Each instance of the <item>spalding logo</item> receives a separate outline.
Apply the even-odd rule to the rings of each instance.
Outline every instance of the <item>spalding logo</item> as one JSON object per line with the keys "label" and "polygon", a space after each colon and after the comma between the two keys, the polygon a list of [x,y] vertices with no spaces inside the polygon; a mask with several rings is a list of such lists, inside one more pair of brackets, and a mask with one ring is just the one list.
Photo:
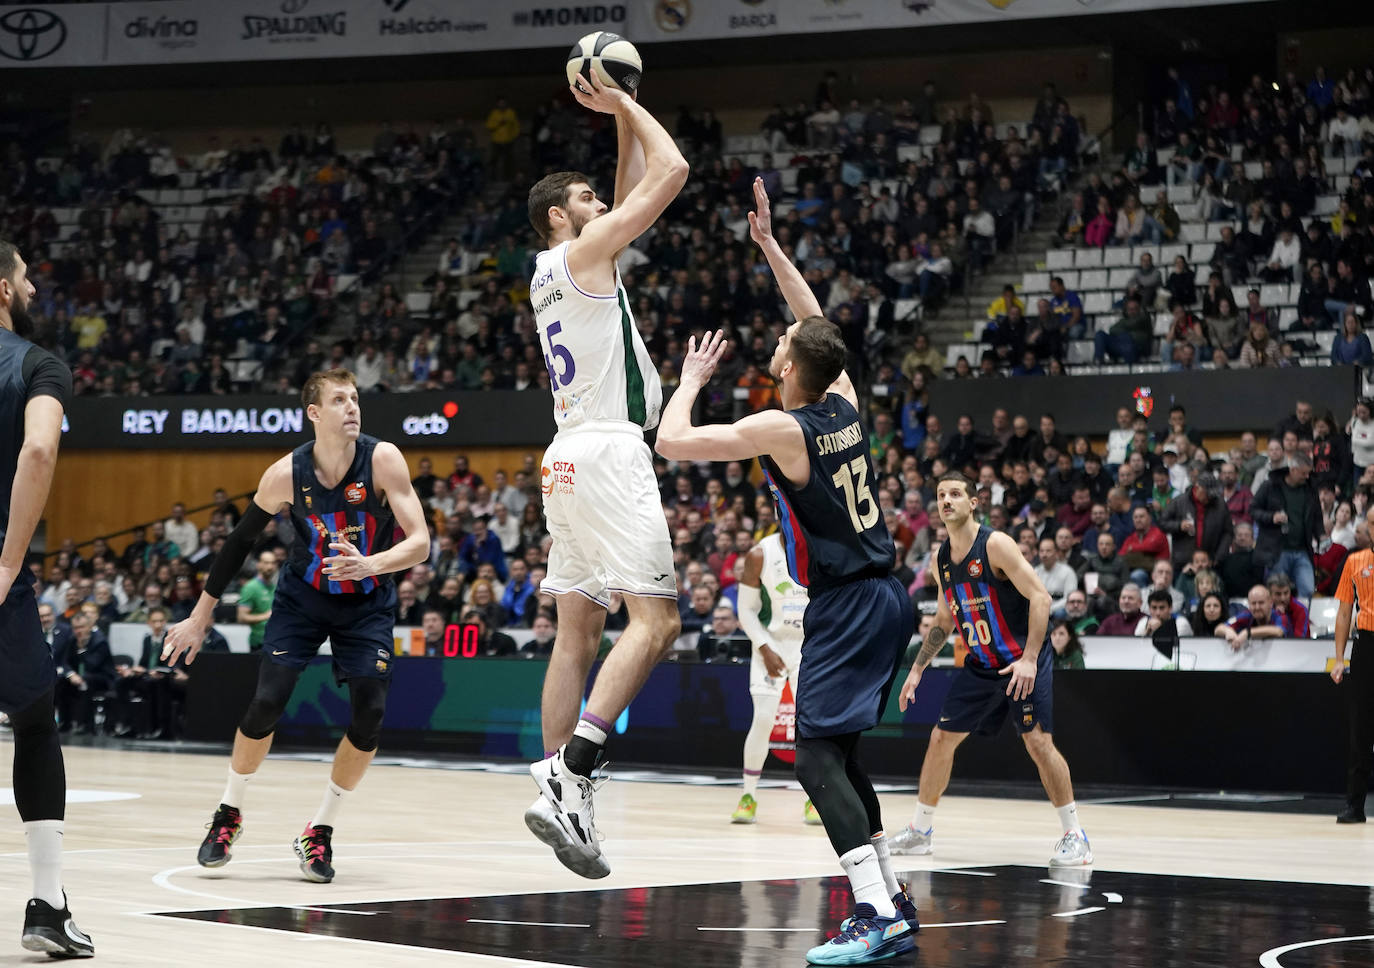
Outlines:
{"label": "spalding logo", "polygon": [[365,501],[367,496],[367,492],[366,488],[362,482],[356,482],[349,485],[345,490],[344,496],[346,501],[351,504],[359,504]]}

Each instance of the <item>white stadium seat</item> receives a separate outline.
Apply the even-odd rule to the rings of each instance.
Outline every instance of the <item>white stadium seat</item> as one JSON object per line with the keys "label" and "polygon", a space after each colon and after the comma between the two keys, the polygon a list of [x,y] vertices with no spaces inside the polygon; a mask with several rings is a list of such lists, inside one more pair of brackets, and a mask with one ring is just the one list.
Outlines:
{"label": "white stadium seat", "polygon": [[1053,249],[1046,252],[1046,267],[1050,270],[1069,269],[1075,266],[1075,251],[1068,249]]}
{"label": "white stadium seat", "polygon": [[1109,280],[1109,288],[1113,290],[1124,291],[1132,282],[1136,273],[1135,267],[1124,267],[1111,269]]}
{"label": "white stadium seat", "polygon": [[1100,267],[1103,263],[1103,249],[1093,247],[1075,250],[1074,265],[1079,268],[1091,268]]}
{"label": "white stadium seat", "polygon": [[1079,288],[1084,291],[1105,290],[1109,286],[1107,270],[1098,269],[1096,270],[1084,270],[1079,275]]}
{"label": "white stadium seat", "polygon": [[1099,291],[1086,293],[1082,299],[1085,314],[1092,315],[1111,312],[1113,299],[1111,293]]}

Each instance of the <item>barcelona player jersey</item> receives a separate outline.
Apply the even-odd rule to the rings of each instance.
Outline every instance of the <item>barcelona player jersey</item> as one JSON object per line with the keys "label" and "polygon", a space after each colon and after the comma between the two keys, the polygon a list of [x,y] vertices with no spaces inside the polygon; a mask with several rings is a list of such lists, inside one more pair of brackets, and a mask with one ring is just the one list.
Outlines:
{"label": "barcelona player jersey", "polygon": [[314,441],[308,442],[292,451],[293,499],[290,515],[296,539],[291,548],[288,567],[293,574],[319,591],[331,594],[371,593],[386,576],[372,576],[359,580],[334,581],[325,574],[323,560],[337,554],[328,545],[343,539],[350,541],[365,557],[391,547],[395,529],[393,514],[372,479],[372,457],[378,439],[360,434],[357,440],[354,460],[347,473],[335,488],[325,488],[316,476],[313,458]]}
{"label": "barcelona player jersey", "polygon": [[1021,658],[1028,633],[1029,603],[1011,581],[996,576],[989,558],[987,541],[994,532],[986,526],[981,526],[967,555],[958,564],[952,561],[951,542],[946,540],[940,548],[937,563],[943,594],[969,652],[968,661],[986,669],[1000,669]]}
{"label": "barcelona player jersey", "polygon": [[787,479],[768,455],[760,458],[777,509],[789,570],[794,582],[807,588],[813,597],[824,590],[862,578],[888,576],[893,566],[896,551],[878,502],[878,490],[869,455],[867,434],[856,409],[842,395],[829,393],[819,402],[787,411],[801,426],[811,469],[807,483],[799,488]]}

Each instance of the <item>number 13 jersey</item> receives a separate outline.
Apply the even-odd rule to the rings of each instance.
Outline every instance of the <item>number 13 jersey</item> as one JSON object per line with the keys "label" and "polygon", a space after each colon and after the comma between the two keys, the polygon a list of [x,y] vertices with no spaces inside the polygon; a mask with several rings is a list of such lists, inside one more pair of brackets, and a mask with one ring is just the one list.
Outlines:
{"label": "number 13 jersey", "polygon": [[891,573],[895,559],[895,548],[879,505],[876,484],[869,457],[868,438],[857,411],[842,395],[831,393],[816,403],[787,411],[801,426],[810,462],[810,476],[805,486],[799,488],[786,479],[769,456],[760,458],[775,501],[790,573],[797,583],[808,588],[812,601],[823,590],[862,578],[885,577]]}
{"label": "number 13 jersey", "polygon": [[658,425],[662,404],[661,382],[636,326],[618,269],[615,273],[615,292],[601,296],[581,290],[571,277],[567,265],[568,241],[537,254],[530,293],[539,338],[553,393],[555,420],[560,431],[591,421],[609,420],[629,422],[647,431]]}

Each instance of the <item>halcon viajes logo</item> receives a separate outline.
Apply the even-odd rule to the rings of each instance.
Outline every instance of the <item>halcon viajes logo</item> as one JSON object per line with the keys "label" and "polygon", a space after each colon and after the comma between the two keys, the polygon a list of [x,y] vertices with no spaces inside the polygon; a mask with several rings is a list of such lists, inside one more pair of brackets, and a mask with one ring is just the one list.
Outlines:
{"label": "halcon viajes logo", "polygon": [[67,37],[67,28],[63,18],[49,10],[32,8],[21,8],[8,11],[0,16],[0,55],[12,60],[31,61],[46,58],[61,48]]}

